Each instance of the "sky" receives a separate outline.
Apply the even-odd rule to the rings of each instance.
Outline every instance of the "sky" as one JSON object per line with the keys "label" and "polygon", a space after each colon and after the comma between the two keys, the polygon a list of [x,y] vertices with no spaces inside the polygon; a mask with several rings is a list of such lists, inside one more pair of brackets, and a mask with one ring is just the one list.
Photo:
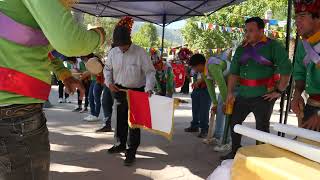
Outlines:
{"label": "sky", "polygon": [[167,26],[167,28],[172,29],[181,29],[186,23],[186,21],[184,20],[180,20],[182,21],[179,21],[172,23],[171,24]]}

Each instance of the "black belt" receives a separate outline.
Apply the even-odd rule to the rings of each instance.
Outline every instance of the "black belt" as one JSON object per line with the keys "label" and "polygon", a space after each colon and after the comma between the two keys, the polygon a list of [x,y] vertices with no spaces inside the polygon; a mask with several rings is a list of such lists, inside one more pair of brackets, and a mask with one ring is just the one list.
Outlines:
{"label": "black belt", "polygon": [[118,88],[128,90],[140,91],[144,92],[145,86],[143,86],[139,88],[130,88],[122,86],[118,84],[115,84]]}
{"label": "black belt", "polygon": [[17,105],[12,105],[1,107],[0,108],[0,120],[3,119],[14,118],[23,117],[25,116],[34,114],[38,112],[41,112],[43,107],[43,104],[15,104]]}

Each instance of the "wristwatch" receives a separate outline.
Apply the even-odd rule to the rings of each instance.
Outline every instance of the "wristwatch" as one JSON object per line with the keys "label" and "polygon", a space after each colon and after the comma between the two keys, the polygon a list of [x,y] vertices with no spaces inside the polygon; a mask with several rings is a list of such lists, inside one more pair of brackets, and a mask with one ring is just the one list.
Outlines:
{"label": "wristwatch", "polygon": [[285,90],[282,91],[277,88],[276,90],[275,88],[275,92],[276,92],[282,95],[283,94],[285,93]]}

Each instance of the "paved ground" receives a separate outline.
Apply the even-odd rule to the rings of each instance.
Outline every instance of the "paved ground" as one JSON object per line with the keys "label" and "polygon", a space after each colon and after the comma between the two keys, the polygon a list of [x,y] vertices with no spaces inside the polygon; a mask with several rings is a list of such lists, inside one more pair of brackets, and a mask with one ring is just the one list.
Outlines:
{"label": "paved ground", "polygon": [[[93,123],[87,123],[81,120],[87,115],[78,113],[71,112],[72,109],[76,107],[76,98],[72,97],[73,104],[57,104],[57,87],[53,87],[50,100],[54,107],[45,110],[47,117],[50,134],[51,148],[51,165],[50,180],[144,180],[152,179],[161,180],[167,180],[171,179],[178,180],[191,180],[206,179],[219,163],[218,161],[220,154],[213,151],[211,145],[206,145],[194,134],[187,134],[183,132],[183,129],[188,126],[191,119],[191,104],[182,104],[175,113],[175,125],[174,137],[171,143],[162,137],[145,132],[142,133],[142,143],[138,152],[138,158],[135,166],[129,168],[123,166],[123,154],[115,155],[111,155],[107,154],[106,149],[111,147],[113,143],[113,133],[97,134],[93,131],[100,127],[103,122]],[[254,120],[251,114],[246,121],[246,125],[254,127]],[[274,116],[271,118],[276,122],[279,118],[278,108],[276,104]],[[289,114],[289,124],[295,124],[295,120],[294,115]],[[255,141],[245,138],[244,143],[245,145],[254,143]],[[180,95],[181,98],[191,101],[189,97]]]}

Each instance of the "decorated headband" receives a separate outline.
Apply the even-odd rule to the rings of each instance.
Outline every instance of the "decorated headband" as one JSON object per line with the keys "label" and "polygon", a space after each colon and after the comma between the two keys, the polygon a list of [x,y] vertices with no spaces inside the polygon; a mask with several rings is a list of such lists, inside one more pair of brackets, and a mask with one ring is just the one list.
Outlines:
{"label": "decorated headband", "polygon": [[126,16],[124,17],[118,22],[117,26],[122,26],[128,28],[130,31],[131,33],[134,21],[132,17]]}
{"label": "decorated headband", "polygon": [[295,0],[294,3],[295,7],[295,11],[296,13],[307,12],[314,14],[320,14],[320,0]]}
{"label": "decorated headband", "polygon": [[80,0],[60,0],[60,1],[66,8],[70,8]]}
{"label": "decorated headband", "polygon": [[184,61],[188,61],[192,55],[193,54],[192,51],[191,51],[187,48],[183,48],[179,51],[178,56],[179,60]]}

